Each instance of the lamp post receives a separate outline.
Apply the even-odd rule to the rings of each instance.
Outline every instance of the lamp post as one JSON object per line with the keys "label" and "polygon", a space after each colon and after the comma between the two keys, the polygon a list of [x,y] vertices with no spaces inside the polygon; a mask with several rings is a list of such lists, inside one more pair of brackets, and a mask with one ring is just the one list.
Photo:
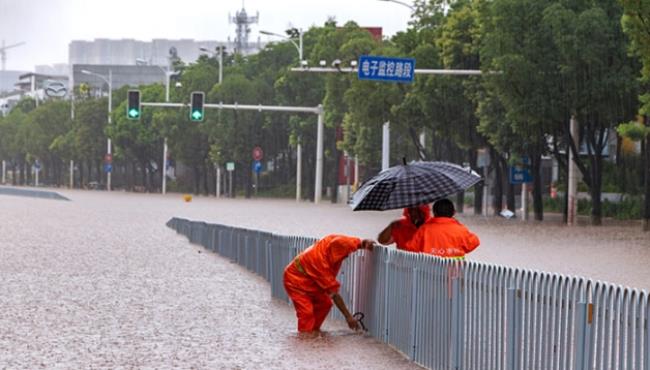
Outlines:
{"label": "lamp post", "polygon": [[[262,30],[258,31],[263,35],[279,37],[286,40],[290,41],[297,49],[299,58],[298,62],[299,66],[303,66],[303,33],[301,29],[292,28],[292,34],[297,34],[300,42],[296,43],[293,38],[280,34],[268,31]],[[302,165],[302,147],[299,142],[296,149],[297,153],[296,172],[296,201],[300,201],[301,197],[301,179],[302,173],[301,169]]]}
{"label": "lamp post", "polygon": [[299,54],[299,64],[301,64],[303,60],[303,34],[302,29],[297,29],[293,28],[294,32],[298,34],[299,42],[298,44],[290,37],[280,34],[262,30],[259,31],[261,34],[269,36],[274,36],[282,38],[290,41],[296,48]]}
{"label": "lamp post", "polygon": [[[111,115],[112,111],[112,71],[113,70],[109,69],[108,77],[86,70],[81,70],[81,73],[98,77],[108,84],[108,125],[111,125],[112,121]],[[107,191],[111,191],[111,177],[112,167],[110,171],[107,172]],[[111,138],[107,136],[107,154],[110,155],[112,154],[112,147]]]}
{"label": "lamp post", "polygon": [[[223,79],[223,55],[225,47],[224,45],[220,45],[216,47],[217,53],[213,52],[205,47],[200,47],[199,50],[208,54],[212,56],[218,55],[219,72],[219,76],[218,83],[221,84]],[[220,198],[220,194],[221,190],[220,188],[221,180],[221,168],[219,163],[215,163],[216,178],[215,181],[216,182],[215,187],[215,194],[216,198]]]}
{"label": "lamp post", "polygon": [[217,53],[214,52],[204,47],[200,47],[199,50],[213,56],[217,55],[218,57],[219,69],[219,84],[221,84],[223,79],[223,53],[225,49],[225,46],[221,45],[220,45],[216,47]]}

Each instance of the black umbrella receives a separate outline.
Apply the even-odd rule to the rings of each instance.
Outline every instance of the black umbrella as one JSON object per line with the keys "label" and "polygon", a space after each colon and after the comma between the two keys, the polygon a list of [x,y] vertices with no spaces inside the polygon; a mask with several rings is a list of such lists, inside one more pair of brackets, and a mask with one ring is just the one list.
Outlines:
{"label": "black umbrella", "polygon": [[464,168],[455,164],[446,162],[411,162],[413,163],[388,168],[367,181],[354,193],[350,205],[355,211],[364,210],[385,210],[412,207],[432,202],[449,196],[465,190],[482,180],[481,177],[475,172],[468,168]]}

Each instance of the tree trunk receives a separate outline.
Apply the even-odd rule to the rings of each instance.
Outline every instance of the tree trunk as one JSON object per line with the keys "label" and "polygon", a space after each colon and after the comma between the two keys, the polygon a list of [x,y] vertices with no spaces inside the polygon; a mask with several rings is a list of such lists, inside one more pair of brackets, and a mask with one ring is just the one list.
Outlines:
{"label": "tree trunk", "polygon": [[[483,191],[484,183],[485,179],[474,186],[474,215],[482,215]],[[469,149],[470,167],[472,168],[476,168],[477,162],[477,153],[475,149]]]}
{"label": "tree trunk", "polygon": [[20,161],[19,164],[19,172],[20,170],[19,176],[20,176],[19,180],[19,184],[21,185],[25,185],[26,180],[25,177],[26,176],[25,171],[25,166],[24,161]]}
{"label": "tree trunk", "polygon": [[136,162],[131,162],[131,169],[130,186],[130,190],[132,191],[136,190],[135,189],[137,178],[137,167],[135,163]]}
{"label": "tree trunk", "polygon": [[200,172],[199,167],[195,165],[191,168],[193,168],[193,192],[195,195],[199,195],[200,187]]}
{"label": "tree trunk", "polygon": [[593,159],[591,173],[592,171],[592,183],[590,189],[590,193],[592,200],[591,221],[592,225],[597,226],[602,225],[602,202],[601,198],[602,192],[602,157],[599,153],[595,153]]}
{"label": "tree trunk", "polygon": [[253,161],[252,159],[248,161],[247,162],[247,166],[245,166],[246,170],[245,171],[245,186],[246,188],[245,193],[245,197],[247,198],[251,198],[252,194],[252,182],[253,170],[252,172],[253,165]]}
{"label": "tree trunk", "polygon": [[208,186],[209,174],[208,168],[205,162],[203,164],[203,185],[204,195],[209,195],[209,190]]}
{"label": "tree trunk", "polygon": [[462,214],[464,211],[464,200],[465,192],[459,192],[456,197],[456,213],[458,213]]}

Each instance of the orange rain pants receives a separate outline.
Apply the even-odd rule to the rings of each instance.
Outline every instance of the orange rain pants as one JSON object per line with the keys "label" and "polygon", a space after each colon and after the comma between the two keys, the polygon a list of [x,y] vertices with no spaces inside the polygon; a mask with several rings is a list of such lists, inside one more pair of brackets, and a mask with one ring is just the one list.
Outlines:
{"label": "orange rain pants", "polygon": [[295,266],[290,265],[285,269],[284,282],[285,289],[293,303],[298,321],[298,332],[307,332],[318,331],[328,314],[333,304],[332,300],[328,294],[324,292],[316,292],[308,293],[293,285],[290,281],[295,279],[300,273]]}
{"label": "orange rain pants", "polygon": [[283,281],[286,292],[292,301],[297,315],[299,332],[319,331],[332,306],[331,294],[339,292],[340,284],[336,279],[341,266],[342,261],[351,253],[357,250],[362,242],[359,238],[336,235],[328,235],[307,249],[288,264],[284,271]]}

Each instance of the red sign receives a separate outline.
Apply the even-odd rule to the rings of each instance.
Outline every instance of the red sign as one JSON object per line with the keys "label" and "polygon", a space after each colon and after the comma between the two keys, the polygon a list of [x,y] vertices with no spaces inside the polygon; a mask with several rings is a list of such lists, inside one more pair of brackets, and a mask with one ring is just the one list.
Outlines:
{"label": "red sign", "polygon": [[261,147],[257,146],[253,149],[252,155],[254,160],[259,161],[263,158],[263,151]]}
{"label": "red sign", "polygon": [[104,162],[109,164],[112,163],[112,154],[108,153],[110,154],[105,154],[104,158]]}

